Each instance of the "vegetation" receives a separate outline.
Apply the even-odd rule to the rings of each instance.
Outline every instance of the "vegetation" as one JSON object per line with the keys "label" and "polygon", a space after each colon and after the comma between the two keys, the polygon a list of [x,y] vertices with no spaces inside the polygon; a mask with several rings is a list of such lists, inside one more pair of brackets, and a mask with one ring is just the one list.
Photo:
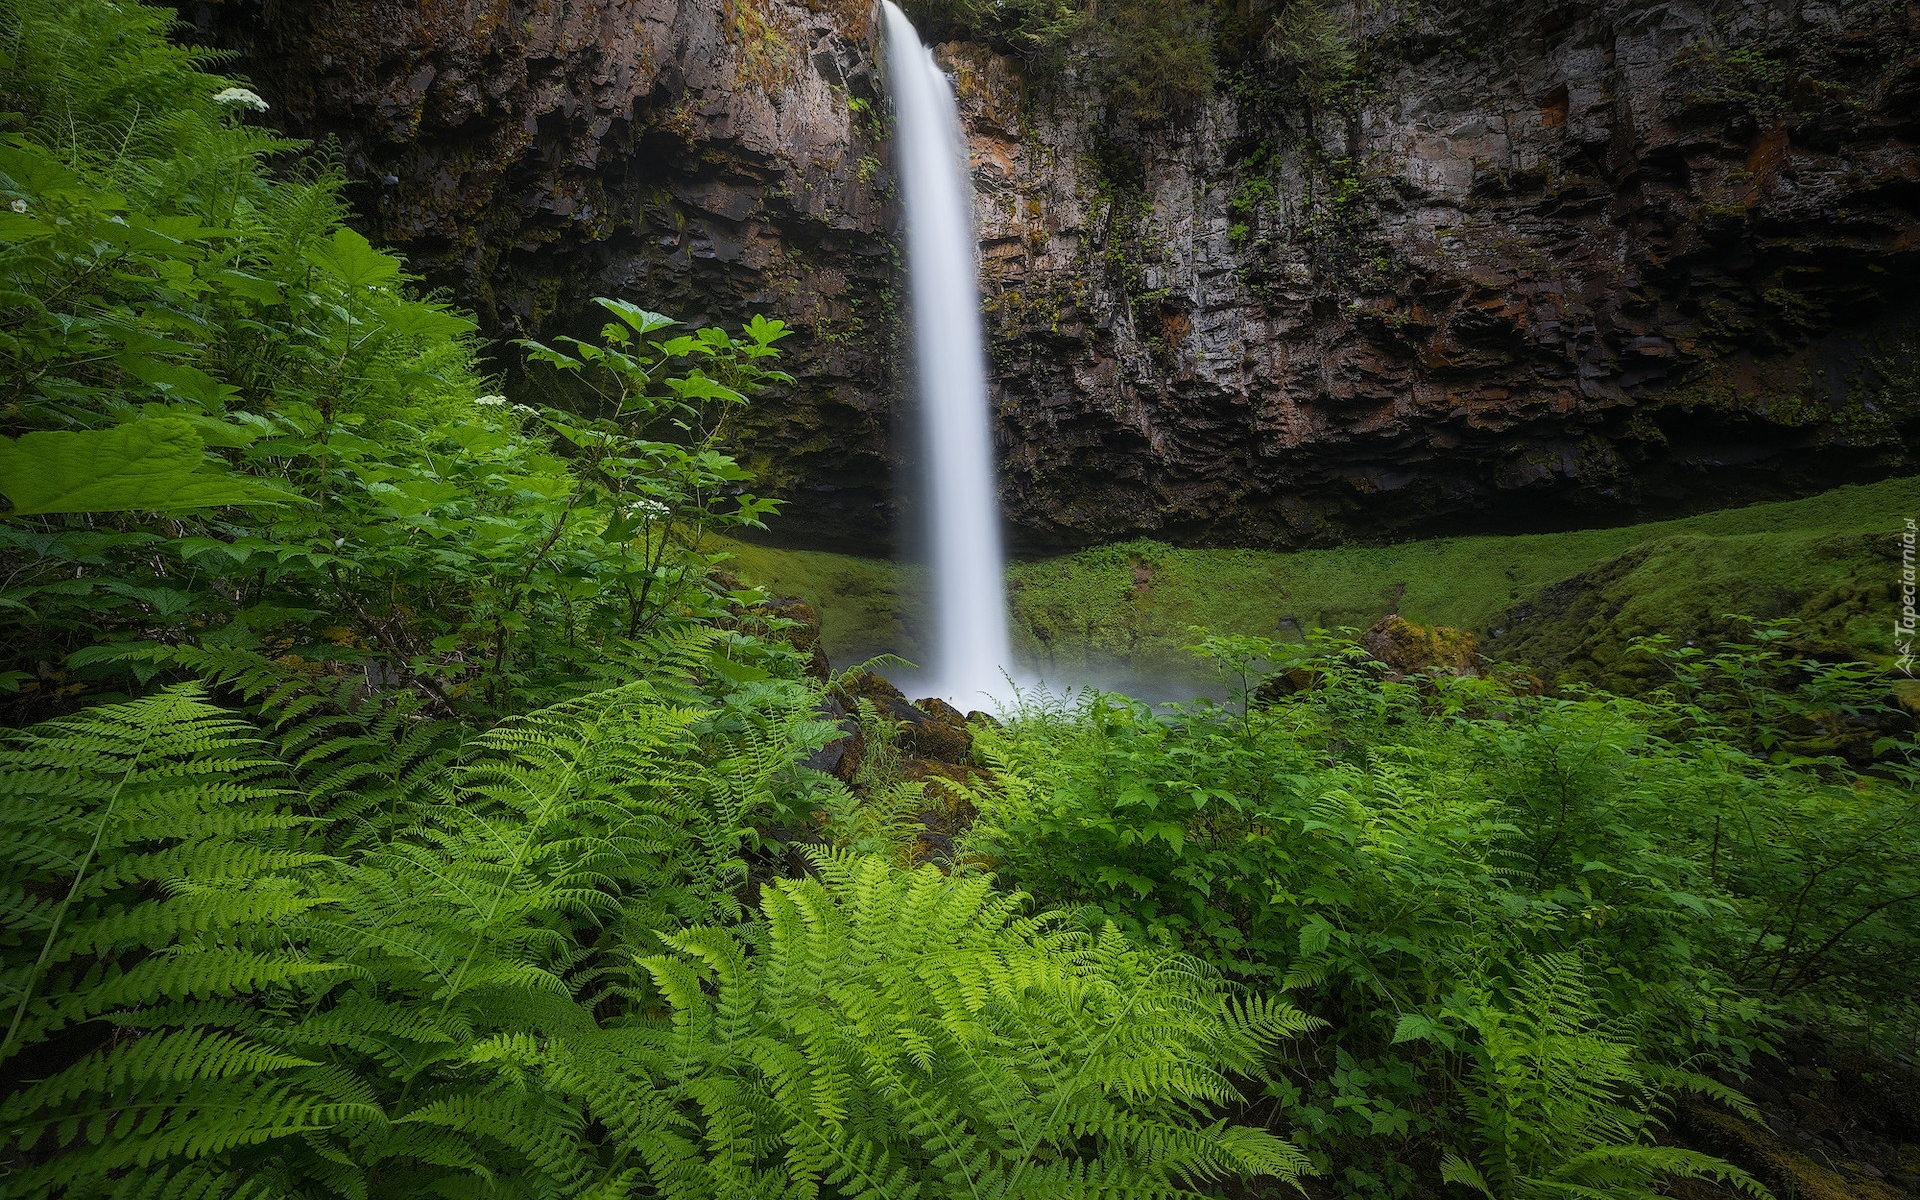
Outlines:
{"label": "vegetation", "polygon": [[[1389,613],[1476,632],[1483,652],[1525,663],[1550,675],[1635,692],[1665,679],[1653,662],[1627,653],[1634,637],[1661,631],[1702,644],[1740,632],[1727,613],[1801,618],[1796,637],[1807,649],[1879,659],[1892,654],[1889,588],[1898,557],[1898,532],[1916,482],[1908,479],[1844,488],[1808,499],[1756,505],[1650,524],[1537,535],[1460,537],[1294,552],[1182,549],[1144,539],[1011,566],[1008,579],[1019,648],[1047,674],[1083,671],[1190,676],[1189,627],[1296,640],[1313,627],[1366,626]],[[842,555],[731,545],[743,578],[801,597],[822,610],[828,652],[839,662],[891,651],[913,658],[915,578],[886,564]]]}
{"label": "vegetation", "polygon": [[1281,129],[1290,117],[1326,106],[1351,76],[1354,63],[1343,25],[1320,0],[1258,0],[1252,3],[1226,3],[1215,0],[1116,0],[1098,4],[1061,0],[1021,0],[1011,3],[984,3],[979,0],[911,0],[902,7],[926,35],[938,40],[959,37],[981,40],[1021,57],[1044,78],[1056,76],[1071,57],[1083,77],[1099,88],[1109,113],[1134,130],[1187,112],[1210,97],[1224,74],[1255,120]]}
{"label": "vegetation", "polygon": [[[499,714],[557,697],[605,664],[607,639],[641,635],[702,606],[698,530],[754,524],[773,506],[741,491],[747,475],[717,448],[727,413],[764,381],[781,323],[756,321],[737,339],[710,328],[641,344],[672,321],[611,300],[604,346],[579,345],[580,359],[535,346],[535,357],[578,373],[590,361],[606,392],[603,409],[583,416],[510,404],[477,375],[473,324],[439,299],[411,296],[401,262],[342,225],[337,176],[307,162],[271,177],[262,164],[296,148],[243,124],[253,94],[199,70],[204,57],[163,42],[164,17],[139,8],[104,23],[76,6],[24,2],[9,7],[5,99],[23,131],[0,139],[0,186],[8,203],[0,278],[9,309],[3,332],[9,521],[0,533],[9,564],[5,600],[13,624],[0,672],[27,712],[146,679],[184,644],[331,677],[360,672],[373,687],[404,686],[440,716]],[[166,520],[109,515],[159,511]]]}
{"label": "vegetation", "polygon": [[[1749,1063],[1783,1019],[1911,1025],[1920,877],[1914,873],[1920,767],[1912,717],[1888,707],[1879,673],[1808,665],[1783,649],[1782,628],[1762,627],[1757,638],[1712,655],[1652,642],[1641,651],[1671,666],[1676,683],[1651,699],[1541,697],[1522,679],[1394,675],[1352,641],[1319,637],[1300,647],[1257,638],[1207,638],[1196,648],[1237,680],[1229,703],[1176,706],[1170,718],[1114,694],[1025,710],[1002,731],[980,730],[975,747],[997,772],[966,849],[1036,896],[1154,942],[1183,947],[1249,988],[1284,991],[1322,1025],[1263,1092],[1326,1179],[1348,1195],[1429,1194],[1436,1176],[1490,1196],[1651,1195],[1659,1178],[1703,1174],[1755,1192],[1753,1180],[1655,1137],[1663,1116],[1685,1092],[1740,1107],[1743,1100],[1701,1070]],[[1889,721],[1878,765],[1862,773],[1836,757],[1793,752],[1788,731],[1872,719]]]}
{"label": "vegetation", "polygon": [[1296,1175],[1300,1155],[1270,1130],[1217,1117],[1303,1020],[1283,999],[1249,994],[1180,952],[1068,926],[991,882],[816,852],[809,877],[770,878],[768,831],[807,820],[845,788],[800,765],[836,728],[813,717],[820,697],[753,593],[722,590],[705,537],[770,511],[720,445],[728,418],[772,372],[780,323],[692,330],[620,300],[598,341],[524,346],[533,360],[578,377],[592,400],[576,412],[514,404],[477,373],[471,324],[342,223],[336,177],[244,123],[259,99],[165,41],[163,11],[8,0],[4,106],[17,114],[0,144],[5,376],[5,616],[15,731],[0,741],[0,985],[4,1193],[11,1196],[665,1196],[1196,1195],[1219,1180]]}
{"label": "vegetation", "polygon": [[[520,347],[579,386],[575,408],[516,404],[481,373],[470,321],[345,225],[335,175],[247,122],[260,100],[165,40],[166,12],[52,0],[0,0],[6,128],[0,135],[1,572],[8,718],[0,747],[0,1194],[11,1197],[860,1197],[1208,1197],[1286,1194],[1310,1173],[1341,1195],[1643,1198],[1684,1180],[1765,1197],[1756,1178],[1669,1136],[1682,1096],[1741,1112],[1734,1079],[1793,1021],[1872,1036],[1915,1019],[1920,747],[1873,665],[1805,658],[1792,623],[1733,624],[1740,640],[1712,648],[1653,638],[1628,648],[1664,682],[1640,698],[1542,691],[1534,679],[1398,673],[1340,637],[1202,636],[1191,651],[1232,681],[1229,698],[1161,711],[1114,694],[1031,704],[1000,723],[918,714],[971,761],[913,760],[905,703],[855,671],[821,681],[765,592],[733,586],[722,536],[773,511],[722,447],[733,419],[777,373],[779,322],[693,329],[619,299],[598,338]],[[935,787],[971,827],[928,862],[899,813]],[[824,588],[875,575],[863,566],[740,548],[742,570],[799,561]],[[1613,532],[1525,549],[1530,570],[1611,552]],[[1136,546],[1085,563],[1127,573],[1121,604],[1162,584]],[[809,765],[856,726],[868,752],[838,777]],[[1690,524],[1690,536],[1747,537],[1758,510]],[[1844,521],[1815,502],[1779,518],[1835,538]],[[1086,611],[1114,603],[1085,577]]]}

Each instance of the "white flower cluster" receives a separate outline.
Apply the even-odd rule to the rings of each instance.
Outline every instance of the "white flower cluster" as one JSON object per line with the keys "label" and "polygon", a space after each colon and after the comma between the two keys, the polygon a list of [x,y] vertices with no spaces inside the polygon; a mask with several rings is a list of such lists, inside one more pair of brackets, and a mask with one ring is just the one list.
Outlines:
{"label": "white flower cluster", "polygon": [[507,396],[495,394],[491,394],[477,397],[474,401],[476,406],[493,407],[504,406],[507,402]]}
{"label": "white flower cluster", "polygon": [[233,106],[242,106],[258,112],[266,112],[269,108],[268,102],[249,89],[238,87],[229,87],[213,95],[212,99],[219,104]]}

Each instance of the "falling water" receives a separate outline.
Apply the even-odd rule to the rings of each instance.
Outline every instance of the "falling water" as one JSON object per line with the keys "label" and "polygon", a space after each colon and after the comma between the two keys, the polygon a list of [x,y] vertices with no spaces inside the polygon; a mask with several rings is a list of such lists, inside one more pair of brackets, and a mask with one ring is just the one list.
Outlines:
{"label": "falling water", "polygon": [[973,195],[965,137],[948,80],[906,16],[889,0],[883,0],[889,82],[896,118],[895,142],[905,202],[906,236],[931,539],[934,636],[927,689],[965,708],[1006,691],[1004,672],[1011,660],[1003,559],[979,305],[977,247],[973,224]]}

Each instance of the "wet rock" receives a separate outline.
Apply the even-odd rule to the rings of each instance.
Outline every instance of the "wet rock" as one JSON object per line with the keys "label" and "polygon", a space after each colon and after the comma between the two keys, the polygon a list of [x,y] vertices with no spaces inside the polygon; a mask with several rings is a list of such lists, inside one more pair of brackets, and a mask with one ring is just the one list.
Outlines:
{"label": "wet rock", "polygon": [[[937,48],[956,80],[973,156],[1003,499],[1015,543],[1048,548],[1147,534],[1174,542],[1294,546],[1403,535],[1602,524],[1914,470],[1920,423],[1914,390],[1871,364],[1909,339],[1920,304],[1920,33],[1907,6],[1852,0],[1812,8],[1758,0],[1727,20],[1702,7],[1636,0],[1529,9],[1498,0],[1365,8],[1355,35],[1369,48],[1365,99],[1316,123],[1289,111],[1277,127],[1226,93],[1126,143],[1087,87],[1036,88],[1013,61],[966,43]],[[778,536],[874,552],[887,546],[895,515],[890,469],[914,454],[891,435],[904,344],[886,127],[853,104],[880,101],[864,6],[756,0],[772,40],[738,39],[719,0],[584,0],[566,5],[492,4],[461,20],[404,0],[318,0],[310,5],[197,5],[203,37],[244,51],[241,64],[295,136],[337,139],[371,233],[504,336],[592,333],[591,295],[623,295],[676,315],[734,322],[761,310],[795,324],[783,365],[801,381],[759,400],[738,426],[766,493],[788,498]],[[1774,95],[1726,65],[1735,52],[1802,82]]]}
{"label": "wet rock", "polygon": [[963,715],[940,698],[924,698],[911,707],[923,717],[919,720],[908,720],[902,727],[901,745],[911,753],[923,758],[954,764],[970,764],[972,759],[972,737]]}
{"label": "wet rock", "polygon": [[852,783],[865,759],[867,749],[865,735],[856,714],[837,698],[827,697],[815,712],[822,718],[836,723],[843,736],[822,745],[802,765],[828,774],[848,784]]}
{"label": "wet rock", "polygon": [[1403,675],[1430,674],[1478,675],[1481,665],[1473,633],[1444,626],[1422,626],[1393,615],[1381,619],[1361,635],[1360,644],[1369,654],[1395,672]]}
{"label": "wet rock", "polygon": [[775,626],[770,632],[770,636],[793,647],[808,659],[806,674],[824,683],[830,678],[830,663],[822,644],[820,616],[812,606],[794,597],[776,596],[753,608],[754,615],[771,619]]}
{"label": "wet rock", "polygon": [[877,706],[884,706],[894,701],[905,702],[905,695],[884,677],[870,670],[863,668],[847,673],[836,682],[833,691],[851,706],[855,701],[863,699],[873,702]]}
{"label": "wet rock", "polygon": [[1269,704],[1310,691],[1320,677],[1319,672],[1303,666],[1292,666],[1279,671],[1265,679],[1254,692],[1254,702]]}
{"label": "wet rock", "polygon": [[947,865],[953,858],[954,841],[974,822],[978,814],[969,794],[992,783],[991,773],[973,767],[929,759],[909,759],[902,763],[901,778],[903,782],[923,784],[922,803],[916,816],[921,827],[916,836],[914,861]]}
{"label": "wet rock", "polygon": [[972,741],[966,718],[943,700],[931,697],[909,704],[904,694],[882,676],[865,669],[844,676],[836,685],[835,694],[851,711],[861,699],[871,703],[879,716],[895,723],[898,729],[898,743],[903,753],[911,757],[957,764],[970,764]]}

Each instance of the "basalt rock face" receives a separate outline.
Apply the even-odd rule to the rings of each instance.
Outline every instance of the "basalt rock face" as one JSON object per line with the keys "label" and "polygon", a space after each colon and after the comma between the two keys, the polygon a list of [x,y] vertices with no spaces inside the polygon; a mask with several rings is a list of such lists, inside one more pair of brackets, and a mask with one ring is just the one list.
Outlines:
{"label": "basalt rock face", "polygon": [[[604,318],[590,298],[610,294],[686,320],[737,324],[756,312],[788,319],[801,333],[782,344],[798,383],[755,408],[742,431],[741,460],[761,471],[760,490],[794,502],[785,526],[802,537],[850,539],[888,523],[895,327],[884,314],[897,284],[888,172],[864,2],[837,11],[755,0],[230,0],[181,6],[202,40],[240,51],[235,69],[251,78],[289,134],[336,141],[357,213],[373,238],[404,253],[429,284],[445,288],[498,338],[592,332]],[[513,371],[519,352],[503,345],[498,361]]]}
{"label": "basalt rock face", "polygon": [[[1361,83],[1313,112],[1242,86],[1163,126],[1135,130],[1110,118],[1074,62],[1044,85],[977,44],[944,45],[972,140],[1005,501],[1015,543],[1044,548],[1143,533],[1182,542],[1300,545],[1410,533],[1609,522],[1916,469],[1920,275],[1920,9],[1906,3],[1444,2],[1369,7],[1347,27]],[[762,404],[742,440],[767,489],[792,501],[778,528],[787,538],[877,549],[894,514],[889,467],[912,454],[892,430],[904,341],[885,130],[865,6],[817,12],[780,0],[470,0],[466,5],[331,0],[194,13],[212,38],[233,45],[292,133],[336,136],[376,233],[507,335],[579,323],[591,294],[619,294],[680,315],[730,321],[763,310],[799,325],[785,364],[803,382]]]}
{"label": "basalt rock face", "polygon": [[1226,98],[1132,154],[1112,144],[1090,101],[1023,137],[998,63],[963,58],[983,199],[1010,510],[1017,526],[1066,541],[1147,530],[1176,541],[1307,544],[1384,534],[1616,520],[1913,467],[1920,428],[1912,323],[1920,288],[1920,10],[1910,5],[1700,7],[1642,1],[1588,5],[1433,4],[1415,20],[1390,4],[1366,26],[1365,98],[1345,113],[1274,129]]}

